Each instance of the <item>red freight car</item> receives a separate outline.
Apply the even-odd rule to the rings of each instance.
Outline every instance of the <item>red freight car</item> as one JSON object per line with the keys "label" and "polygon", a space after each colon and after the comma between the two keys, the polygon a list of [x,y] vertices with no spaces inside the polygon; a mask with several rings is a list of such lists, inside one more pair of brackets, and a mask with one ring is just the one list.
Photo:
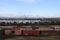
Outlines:
{"label": "red freight car", "polygon": [[32,30],[36,30],[40,28],[38,27],[32,27]]}
{"label": "red freight car", "polygon": [[23,35],[39,35],[39,31],[35,30],[23,30]]}
{"label": "red freight car", "polygon": [[44,31],[40,31],[40,34],[46,35],[50,34],[53,35],[57,33],[57,31],[53,30],[42,30]]}

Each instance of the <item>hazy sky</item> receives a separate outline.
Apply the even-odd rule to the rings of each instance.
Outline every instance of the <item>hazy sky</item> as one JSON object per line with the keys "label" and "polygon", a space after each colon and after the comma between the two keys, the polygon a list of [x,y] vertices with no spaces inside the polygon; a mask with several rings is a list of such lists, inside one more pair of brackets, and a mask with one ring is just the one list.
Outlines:
{"label": "hazy sky", "polygon": [[25,16],[23,15],[27,16],[36,17],[34,16],[39,17],[60,17],[60,0],[0,0],[0,16],[9,17],[14,17]]}

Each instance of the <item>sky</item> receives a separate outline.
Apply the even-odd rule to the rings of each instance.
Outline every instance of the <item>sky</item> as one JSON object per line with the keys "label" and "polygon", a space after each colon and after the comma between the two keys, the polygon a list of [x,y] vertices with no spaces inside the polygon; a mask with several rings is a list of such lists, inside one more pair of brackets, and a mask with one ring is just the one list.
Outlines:
{"label": "sky", "polygon": [[0,17],[26,17],[24,16],[31,17],[60,17],[60,0],[0,0]]}

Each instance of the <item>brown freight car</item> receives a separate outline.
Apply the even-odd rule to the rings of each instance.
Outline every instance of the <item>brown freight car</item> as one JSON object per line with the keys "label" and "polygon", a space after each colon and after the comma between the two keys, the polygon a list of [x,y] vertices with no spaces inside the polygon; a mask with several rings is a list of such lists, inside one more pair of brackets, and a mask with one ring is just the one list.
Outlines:
{"label": "brown freight car", "polygon": [[54,35],[58,32],[57,31],[53,30],[42,30],[41,29],[40,34],[47,35]]}
{"label": "brown freight car", "polygon": [[53,29],[55,28],[50,27],[41,27],[39,28],[40,34],[47,35],[54,35],[58,32],[57,31]]}
{"label": "brown freight car", "polygon": [[12,33],[12,29],[8,28],[4,28],[6,29],[3,29],[4,33],[4,35],[8,35]]}
{"label": "brown freight car", "polygon": [[23,30],[23,35],[39,35],[39,31],[37,30]]}
{"label": "brown freight car", "polygon": [[17,35],[21,35],[21,32],[20,27],[14,27],[13,29],[14,33],[12,34]]}

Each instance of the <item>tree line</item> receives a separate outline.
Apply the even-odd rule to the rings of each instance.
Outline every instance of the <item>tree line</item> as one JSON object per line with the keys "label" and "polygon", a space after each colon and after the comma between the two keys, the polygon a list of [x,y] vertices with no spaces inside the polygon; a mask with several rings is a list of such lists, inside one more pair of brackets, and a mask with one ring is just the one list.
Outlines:
{"label": "tree line", "polygon": [[60,21],[53,21],[49,22],[34,22],[36,23],[29,22],[31,23],[27,22],[26,23],[20,22],[22,23],[12,22],[14,23],[9,22],[5,23],[7,22],[0,22],[0,26],[16,26],[27,25],[60,25]]}

